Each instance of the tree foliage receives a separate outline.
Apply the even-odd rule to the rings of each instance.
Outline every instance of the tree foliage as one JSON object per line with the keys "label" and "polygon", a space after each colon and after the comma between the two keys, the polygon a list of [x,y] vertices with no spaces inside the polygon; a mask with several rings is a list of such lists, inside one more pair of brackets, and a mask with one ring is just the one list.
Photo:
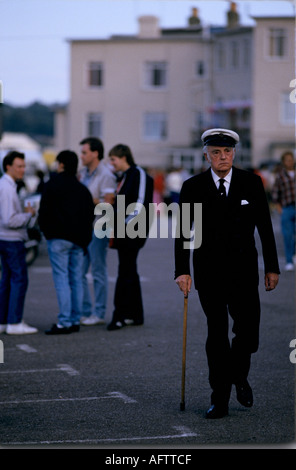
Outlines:
{"label": "tree foliage", "polygon": [[8,104],[4,104],[1,106],[2,116],[2,128],[3,132],[19,132],[24,133],[34,138],[35,137],[40,136],[53,137],[54,131],[54,115],[53,106],[48,106],[39,102],[35,102],[26,107],[15,107]]}

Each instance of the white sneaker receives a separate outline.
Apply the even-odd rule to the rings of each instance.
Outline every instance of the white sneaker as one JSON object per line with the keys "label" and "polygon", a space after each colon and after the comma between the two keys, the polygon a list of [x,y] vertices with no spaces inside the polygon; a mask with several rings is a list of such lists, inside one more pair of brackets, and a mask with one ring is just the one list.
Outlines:
{"label": "white sneaker", "polygon": [[103,325],[105,324],[105,320],[93,314],[91,316],[87,317],[81,317],[80,322],[81,324],[85,326],[89,326],[98,325],[98,324]]}
{"label": "white sneaker", "polygon": [[285,270],[288,271],[294,271],[294,265],[291,263],[287,263],[285,267]]}
{"label": "white sneaker", "polygon": [[6,334],[13,335],[33,334],[38,332],[39,331],[35,328],[30,326],[23,322],[16,324],[8,324],[6,330]]}
{"label": "white sneaker", "polygon": [[0,334],[6,332],[7,325],[5,324],[0,324]]}

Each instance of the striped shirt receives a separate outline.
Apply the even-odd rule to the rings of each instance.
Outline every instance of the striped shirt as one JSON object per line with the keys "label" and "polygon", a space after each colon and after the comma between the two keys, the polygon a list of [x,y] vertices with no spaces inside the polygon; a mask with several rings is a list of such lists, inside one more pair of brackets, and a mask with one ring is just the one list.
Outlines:
{"label": "striped shirt", "polygon": [[272,189],[272,198],[273,202],[279,204],[284,207],[295,204],[295,171],[294,174],[294,178],[290,176],[290,175],[285,169],[281,169],[278,174]]}

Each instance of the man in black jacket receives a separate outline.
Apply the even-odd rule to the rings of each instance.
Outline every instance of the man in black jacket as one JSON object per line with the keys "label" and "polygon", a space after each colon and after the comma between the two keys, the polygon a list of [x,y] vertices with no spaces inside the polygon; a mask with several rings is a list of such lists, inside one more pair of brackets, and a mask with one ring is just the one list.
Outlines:
{"label": "man in black jacket", "polygon": [[[259,278],[257,253],[254,236],[257,227],[261,241],[265,270],[265,290],[272,290],[276,287],[280,273],[274,236],[269,209],[262,182],[259,176],[232,166],[235,153],[235,146],[239,141],[239,137],[235,132],[225,129],[210,129],[202,134],[205,156],[211,167],[205,172],[191,178],[184,183],[180,198],[180,236],[175,243],[175,279],[181,291],[187,296],[192,282],[189,268],[190,250],[186,247],[184,234],[186,228],[182,227],[183,213],[189,202],[191,223],[194,203],[202,204],[202,219],[195,221],[195,230],[202,230],[202,245],[195,249],[193,254],[194,282],[199,294],[200,301],[207,318],[208,332],[206,347],[209,369],[209,381],[212,389],[211,406],[206,415],[207,419],[220,418],[228,414],[228,405],[232,384],[236,385],[237,399],[243,406],[250,407],[253,403],[252,390],[247,380],[251,361],[251,354],[257,351],[259,342],[260,304],[258,289]],[[230,346],[228,334],[228,313],[232,317],[234,337]]]}
{"label": "man in black jacket", "polygon": [[40,204],[39,215],[39,222],[40,228],[47,240],[49,257],[52,266],[54,282],[59,306],[58,323],[53,325],[51,329],[46,331],[46,334],[64,334],[79,331],[80,317],[82,313],[83,289],[83,262],[87,247],[92,237],[94,214],[94,205],[92,197],[89,191],[76,177],[78,158],[75,152],[66,150],[59,153],[56,159],[58,164],[57,174],[53,176],[45,185]]}

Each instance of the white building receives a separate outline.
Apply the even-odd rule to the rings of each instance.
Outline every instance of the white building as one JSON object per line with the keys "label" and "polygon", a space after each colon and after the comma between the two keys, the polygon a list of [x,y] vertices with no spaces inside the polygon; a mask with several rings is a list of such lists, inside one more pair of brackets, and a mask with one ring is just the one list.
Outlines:
{"label": "white building", "polygon": [[293,41],[294,37],[294,18],[256,19],[255,28],[240,26],[235,4],[231,3],[225,28],[203,27],[195,11],[187,26],[180,28],[160,29],[157,17],[147,16],[139,18],[139,31],[137,36],[113,36],[106,40],[70,40],[71,56],[71,67],[70,80],[71,92],[69,105],[56,113],[56,150],[68,147],[79,152],[79,140],[90,135],[100,137],[104,142],[106,154],[113,145],[121,142],[130,146],[137,162],[143,166],[167,168],[174,165],[196,170],[202,166],[201,132],[211,127],[229,127],[238,132],[241,137],[237,163],[247,166],[257,166],[260,162],[271,158],[278,159],[280,150],[291,145],[294,139],[293,106],[287,99],[290,82],[294,75]]}
{"label": "white building", "polygon": [[291,99],[292,88],[290,86],[291,81],[295,78],[295,19],[290,17],[282,18],[267,17],[265,18],[256,18],[256,28],[254,32],[254,37],[253,96],[253,113],[251,123],[251,133],[253,161],[257,163],[263,160],[278,160],[285,149],[293,150],[295,146],[295,105]]}

